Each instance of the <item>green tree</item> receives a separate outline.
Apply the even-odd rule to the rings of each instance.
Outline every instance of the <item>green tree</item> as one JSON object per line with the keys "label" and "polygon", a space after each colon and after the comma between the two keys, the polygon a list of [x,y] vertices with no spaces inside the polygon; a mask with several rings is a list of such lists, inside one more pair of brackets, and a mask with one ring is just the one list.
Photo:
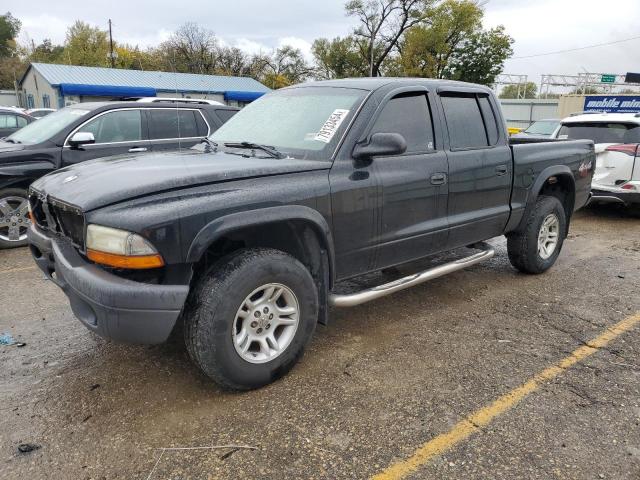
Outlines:
{"label": "green tree", "polygon": [[45,39],[32,50],[27,57],[30,62],[53,63],[60,63],[64,62],[63,56],[64,52],[64,45],[53,45],[50,39]]}
{"label": "green tree", "polygon": [[509,99],[524,98],[530,99],[537,98],[537,85],[533,82],[527,82],[526,84],[522,85],[511,84],[504,87],[500,93],[499,98]]}
{"label": "green tree", "polygon": [[329,79],[367,76],[369,67],[360,52],[356,40],[350,36],[343,38],[337,37],[332,40],[321,38],[314,41],[312,47],[312,53],[317,67],[317,77],[324,79]]}
{"label": "green tree", "polygon": [[443,77],[445,78],[481,84],[490,85],[494,83],[496,77],[503,71],[505,61],[513,52],[511,46],[514,40],[505,33],[503,25],[487,31],[476,31],[472,33],[455,48],[443,72]]}
{"label": "green tree", "polygon": [[260,81],[270,88],[276,89],[304,81],[312,75],[313,71],[312,67],[307,64],[301,51],[288,45],[284,45],[276,50],[270,55],[264,55],[255,59],[257,67],[257,76]]}
{"label": "green tree", "polygon": [[64,49],[62,56],[63,60],[72,65],[89,66],[109,66],[108,56],[109,48],[108,33],[97,27],[93,27],[84,22],[77,20],[74,24],[69,27],[67,31]]}
{"label": "green tree", "polygon": [[400,62],[403,66],[404,74],[410,76],[440,78],[444,76],[451,59],[461,46],[472,34],[480,29],[483,13],[482,8],[473,0],[446,0],[430,10],[428,21],[425,25],[416,26],[406,33],[406,37],[400,48],[401,54]]}
{"label": "green tree", "polygon": [[12,56],[17,52],[17,44],[16,39],[20,31],[21,21],[12,16],[9,11],[5,14],[0,16],[0,58]]}

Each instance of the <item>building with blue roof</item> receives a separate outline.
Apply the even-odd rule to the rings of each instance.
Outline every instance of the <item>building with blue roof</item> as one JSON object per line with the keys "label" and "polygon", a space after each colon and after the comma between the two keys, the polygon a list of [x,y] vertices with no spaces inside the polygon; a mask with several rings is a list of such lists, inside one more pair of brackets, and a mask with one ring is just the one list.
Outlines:
{"label": "building with blue roof", "polygon": [[20,104],[25,108],[59,108],[75,103],[137,97],[165,97],[196,98],[214,100],[230,105],[243,106],[271,90],[253,78],[228,76],[118,69],[55,64],[31,63],[18,83]]}

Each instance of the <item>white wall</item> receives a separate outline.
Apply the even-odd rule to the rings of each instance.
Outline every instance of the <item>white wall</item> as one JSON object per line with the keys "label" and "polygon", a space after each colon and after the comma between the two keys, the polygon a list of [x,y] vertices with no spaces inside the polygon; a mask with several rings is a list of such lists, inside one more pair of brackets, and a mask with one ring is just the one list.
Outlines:
{"label": "white wall", "polygon": [[19,101],[14,90],[0,90],[0,106],[19,106]]}
{"label": "white wall", "polygon": [[34,98],[34,108],[43,108],[43,95],[49,95],[50,101],[50,108],[58,109],[58,90],[53,87],[32,67],[22,83],[21,96],[21,106],[27,109],[27,97],[30,93]]}
{"label": "white wall", "polygon": [[558,99],[500,99],[501,108],[508,127],[525,128],[529,126],[533,121],[545,119],[559,118]]}
{"label": "white wall", "polygon": [[182,98],[205,99],[212,100],[220,102],[225,104],[224,95],[215,93],[207,94],[203,94],[192,92],[173,92],[157,91],[157,97],[172,98]]}

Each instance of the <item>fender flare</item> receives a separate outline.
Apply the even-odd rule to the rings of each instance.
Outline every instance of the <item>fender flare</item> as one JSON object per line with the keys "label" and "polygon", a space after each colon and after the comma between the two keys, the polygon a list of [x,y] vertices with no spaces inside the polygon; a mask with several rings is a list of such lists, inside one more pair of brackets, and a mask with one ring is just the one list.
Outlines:
{"label": "fender flare", "polygon": [[[553,165],[542,170],[529,190],[526,202],[524,213],[517,226],[513,231],[520,231],[526,224],[529,213],[534,206],[539,196],[539,193],[545,183],[550,177],[557,176],[568,177],[573,189],[573,193],[575,198],[575,179],[573,173],[569,167],[565,165]],[[573,213],[573,205],[567,217],[567,234],[569,228],[570,218],[570,214]]]}
{"label": "fender flare", "polygon": [[334,272],[334,255],[333,240],[331,230],[326,220],[317,210],[303,205],[283,205],[239,212],[234,213],[217,218],[206,225],[200,230],[192,242],[187,253],[186,261],[190,263],[197,263],[209,246],[218,239],[227,234],[246,227],[255,226],[284,221],[304,221],[311,225],[319,236],[320,242],[324,242],[328,257],[330,273]]}
{"label": "fender flare", "polygon": [[546,168],[540,173],[530,189],[530,193],[527,199],[527,207],[535,203],[538,197],[538,195],[544,184],[551,176],[561,176],[568,177],[573,188],[574,193],[575,195],[575,179],[573,173],[569,167],[565,165],[554,165]]}

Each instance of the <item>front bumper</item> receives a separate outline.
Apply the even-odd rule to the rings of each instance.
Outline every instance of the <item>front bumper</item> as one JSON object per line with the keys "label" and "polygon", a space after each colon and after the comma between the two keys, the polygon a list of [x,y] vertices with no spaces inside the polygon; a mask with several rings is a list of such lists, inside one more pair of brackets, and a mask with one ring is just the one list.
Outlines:
{"label": "front bumper", "polygon": [[46,276],[62,289],[69,299],[72,310],[77,317],[86,327],[100,335],[120,342],[148,344],[162,343],[167,339],[179,316],[188,294],[188,285],[155,285],[136,282],[118,277],[85,260],[71,244],[62,239],[49,237],[33,226],[27,231],[32,254],[36,263]]}

